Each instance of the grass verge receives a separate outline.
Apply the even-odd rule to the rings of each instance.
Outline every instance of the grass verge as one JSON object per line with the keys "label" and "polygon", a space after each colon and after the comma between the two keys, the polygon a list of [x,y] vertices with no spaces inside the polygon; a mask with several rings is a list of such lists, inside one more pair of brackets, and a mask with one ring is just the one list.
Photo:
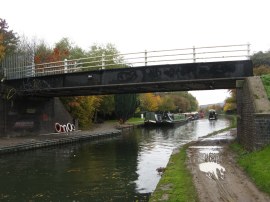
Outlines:
{"label": "grass verge", "polygon": [[[172,155],[167,166],[164,174],[160,180],[155,190],[150,199],[150,202],[160,201],[187,202],[198,201],[198,196],[195,187],[193,183],[192,176],[190,172],[187,167],[186,163],[187,157],[186,150],[190,144],[186,144],[186,145],[182,147],[178,153]],[[237,120],[235,115],[227,117],[231,119],[230,126],[221,130],[208,134],[207,136],[211,136],[231,129],[236,127],[236,122]]]}
{"label": "grass verge", "polygon": [[144,123],[144,119],[138,118],[133,117],[133,118],[128,119],[126,123],[132,124],[136,125]]}
{"label": "grass verge", "polygon": [[186,151],[188,144],[180,149],[180,151],[176,153],[171,156],[165,172],[159,182],[155,191],[151,197],[150,202],[160,201],[187,202],[198,201],[197,193],[192,181],[192,176],[186,165],[186,160],[187,158]]}
{"label": "grass verge", "polygon": [[263,75],[262,74],[261,79],[266,91],[268,99],[270,99],[270,74],[266,74],[268,75]]}
{"label": "grass verge", "polygon": [[270,196],[270,163],[269,159],[270,153],[270,146],[268,146],[263,149],[259,151],[251,152],[246,152],[241,145],[237,143],[234,143],[230,145],[230,147],[233,151],[237,153],[237,161],[240,166],[241,166],[254,182],[260,190],[269,194]]}

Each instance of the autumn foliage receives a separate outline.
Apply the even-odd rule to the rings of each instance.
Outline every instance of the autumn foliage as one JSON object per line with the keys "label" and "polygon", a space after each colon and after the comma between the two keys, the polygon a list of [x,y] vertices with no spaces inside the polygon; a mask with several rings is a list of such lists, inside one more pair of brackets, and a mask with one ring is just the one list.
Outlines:
{"label": "autumn foliage", "polygon": [[3,41],[4,40],[3,35],[4,34],[0,33],[0,61],[4,58],[5,54],[5,47]]}
{"label": "autumn foliage", "polygon": [[[84,51],[80,48],[71,44],[67,38],[64,38],[57,43],[56,43],[54,48],[50,48],[44,43],[40,43],[36,48],[35,53],[36,73],[46,73],[46,71],[63,71],[64,67],[64,59],[72,59],[85,58],[95,56],[99,56],[102,54],[113,55],[118,51],[111,45],[107,45],[106,47],[98,46],[93,46],[89,52]],[[77,96],[75,97],[65,97],[61,98],[62,102],[63,102],[67,109],[75,119],[78,119],[79,125],[81,129],[86,129],[90,127],[95,117],[98,112],[102,112],[104,114],[107,112],[112,113],[112,104],[114,104],[110,96]],[[45,63],[53,63],[53,65],[43,64]]]}
{"label": "autumn foliage", "polygon": [[144,93],[146,94],[141,94],[140,99],[142,110],[149,111],[156,111],[158,110],[160,105],[161,105],[161,99],[159,95],[155,95],[154,93]]}
{"label": "autumn foliage", "polygon": [[236,91],[237,90],[234,89],[230,90],[230,97],[228,97],[225,101],[225,103],[223,109],[225,112],[232,111],[236,111],[237,106],[236,101]]}
{"label": "autumn foliage", "polygon": [[91,126],[92,120],[94,116],[96,110],[100,105],[102,97],[98,96],[76,96],[78,97],[73,97],[63,98],[61,99],[63,103],[64,103],[68,110],[72,115],[75,118],[79,120],[79,124],[80,128],[85,129],[87,129]]}
{"label": "autumn foliage", "polygon": [[196,111],[198,108],[198,103],[197,101],[190,93],[186,92],[172,92],[170,93],[149,93],[141,94],[140,97],[140,105],[141,111],[169,111],[174,112],[172,111],[179,112],[185,112]]}

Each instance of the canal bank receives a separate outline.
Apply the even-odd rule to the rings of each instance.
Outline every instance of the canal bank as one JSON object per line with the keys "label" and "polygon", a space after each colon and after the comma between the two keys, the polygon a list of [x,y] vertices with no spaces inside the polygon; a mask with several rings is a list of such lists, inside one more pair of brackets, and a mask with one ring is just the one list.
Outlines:
{"label": "canal bank", "polygon": [[76,131],[69,133],[56,133],[27,136],[14,137],[10,136],[6,137],[0,137],[0,154],[10,153],[15,152],[30,150],[47,147],[66,144],[83,141],[91,141],[119,136],[124,131],[129,130],[135,126],[131,125],[119,125],[116,123],[106,123],[102,124],[96,124],[91,130],[83,131]]}
{"label": "canal bank", "polygon": [[229,130],[231,131],[222,132],[211,136],[207,136],[200,138],[196,141],[191,142],[187,144],[173,153],[170,159],[165,172],[160,181],[155,191],[151,196],[150,201],[198,201],[202,202],[215,201],[270,201],[269,196],[258,189],[253,182],[239,166],[237,165],[235,153],[230,150],[229,146],[236,138],[236,130]]}

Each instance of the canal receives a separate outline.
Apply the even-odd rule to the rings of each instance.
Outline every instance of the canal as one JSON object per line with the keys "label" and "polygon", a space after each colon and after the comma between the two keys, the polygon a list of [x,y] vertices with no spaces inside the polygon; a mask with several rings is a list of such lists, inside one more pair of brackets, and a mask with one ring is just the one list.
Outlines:
{"label": "canal", "polygon": [[66,145],[35,150],[3,155],[0,156],[0,200],[3,201],[129,201],[148,201],[150,195],[154,190],[160,178],[156,170],[159,167],[165,167],[168,161],[173,149],[182,145],[189,141],[212,132],[229,126],[229,120],[225,119],[220,119],[216,121],[210,121],[206,119],[202,119],[174,128],[137,128],[126,133],[121,136],[110,139]]}

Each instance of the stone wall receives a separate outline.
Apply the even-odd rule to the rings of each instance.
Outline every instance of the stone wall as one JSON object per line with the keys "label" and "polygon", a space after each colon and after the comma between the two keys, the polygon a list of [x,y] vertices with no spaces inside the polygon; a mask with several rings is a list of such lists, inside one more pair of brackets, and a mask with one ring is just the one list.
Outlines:
{"label": "stone wall", "polygon": [[245,148],[251,151],[259,149],[264,146],[270,143],[270,103],[268,99],[262,83],[260,77],[249,77],[242,82],[240,81],[237,82],[237,114],[238,112],[237,122],[238,140],[243,144]]}

